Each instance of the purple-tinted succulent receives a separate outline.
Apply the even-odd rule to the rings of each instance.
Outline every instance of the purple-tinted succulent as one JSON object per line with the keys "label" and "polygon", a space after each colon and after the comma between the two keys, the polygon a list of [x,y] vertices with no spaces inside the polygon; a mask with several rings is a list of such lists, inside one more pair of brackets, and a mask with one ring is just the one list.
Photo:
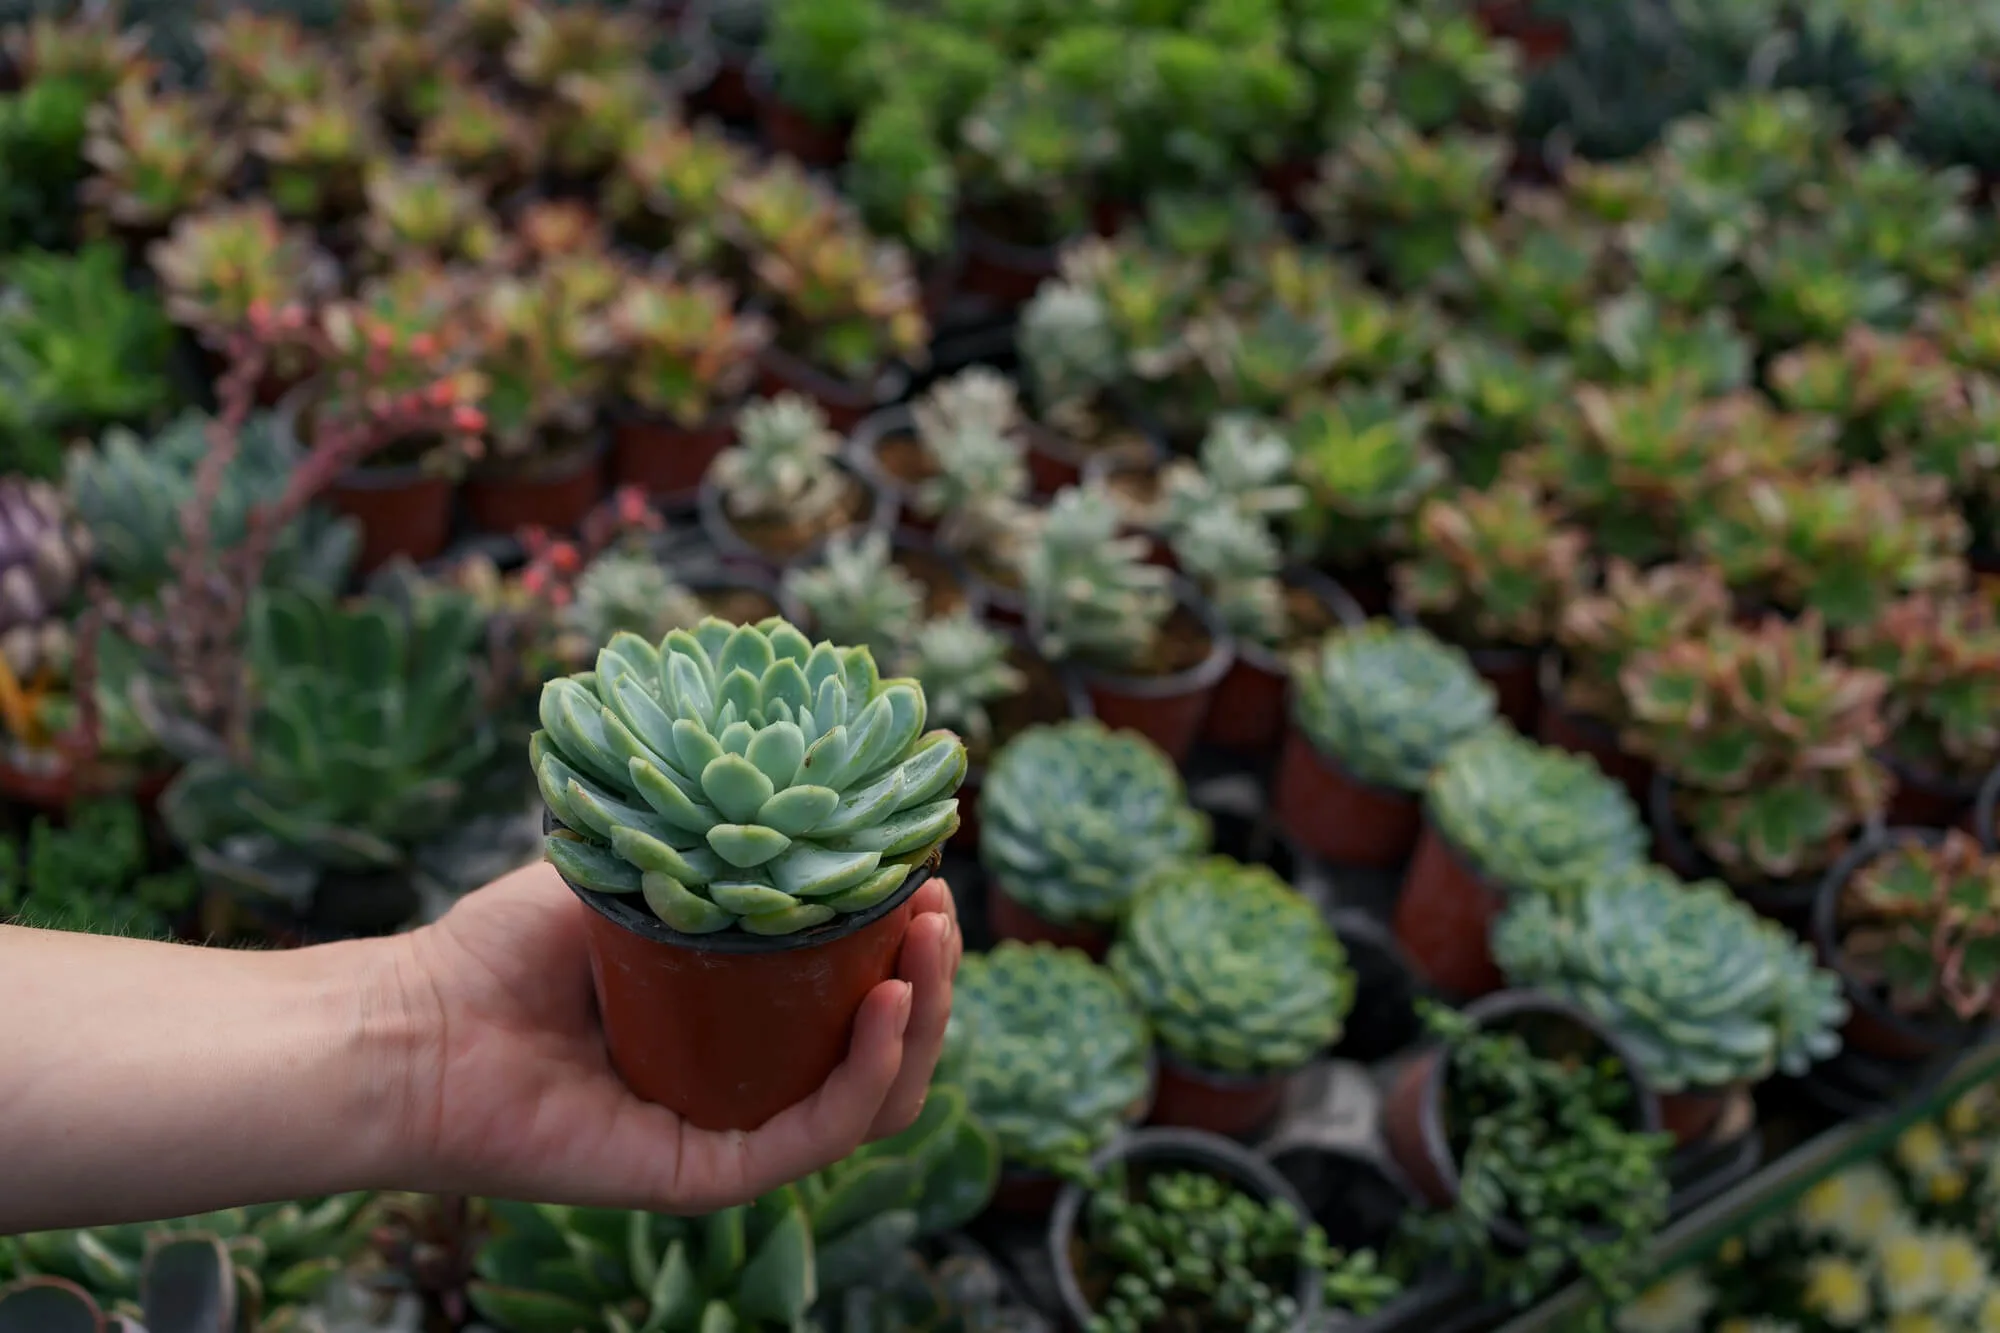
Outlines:
{"label": "purple-tinted succulent", "polygon": [[68,518],[60,493],[49,483],[19,478],[0,478],[0,654],[16,677],[24,680],[46,669],[65,670],[71,643],[68,628],[58,614],[77,587],[88,561],[88,535]]}

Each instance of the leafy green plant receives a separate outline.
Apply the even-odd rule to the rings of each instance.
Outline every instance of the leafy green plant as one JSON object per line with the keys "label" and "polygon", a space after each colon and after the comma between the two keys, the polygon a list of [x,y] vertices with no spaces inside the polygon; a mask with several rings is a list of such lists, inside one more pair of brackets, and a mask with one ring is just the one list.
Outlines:
{"label": "leafy green plant", "polygon": [[1928,1018],[1948,1014],[1967,1022],[2000,1016],[2000,858],[1985,852],[1974,837],[1954,828],[1935,843],[1908,841],[1890,846],[1858,870],[1843,890],[1837,905],[1842,959],[1864,983],[1882,988],[1897,1013]]}
{"label": "leafy green plant", "polygon": [[879,0],[830,0],[826,3],[789,3],[781,0],[770,7],[764,49],[770,62],[774,90],[785,104],[819,125],[832,126],[848,122],[873,99],[876,77],[881,73],[872,57],[892,18]]}
{"label": "leafy green plant", "polygon": [[199,888],[188,866],[155,873],[151,868],[143,821],[136,804],[127,800],[108,800],[74,805],[61,829],[40,815],[32,823],[24,843],[0,839],[0,919],[11,915],[23,924],[101,934],[162,937],[192,908]]}
{"label": "leafy green plant", "polygon": [[1663,1094],[1757,1083],[1776,1072],[1797,1076],[1838,1049],[1838,1031],[1847,1014],[1838,976],[1817,967],[1811,951],[1782,927],[1758,916],[1717,881],[1686,884],[1661,868],[1632,866],[1582,885],[1575,896],[1527,895],[1511,903],[1493,930],[1493,956],[1511,985],[1533,987],[1585,1009],[1623,1041],[1648,1083]]}
{"label": "leafy green plant", "polygon": [[1554,352],[1574,345],[1585,337],[1606,277],[1611,250],[1609,233],[1592,220],[1576,217],[1565,208],[1561,197],[1522,192],[1497,219],[1467,229],[1459,236],[1459,251],[1472,283],[1470,297],[1485,324],[1496,332],[1541,351]]}
{"label": "leafy green plant", "polygon": [[331,260],[303,229],[287,227],[266,202],[219,206],[177,218],[168,236],[150,245],[147,257],[164,290],[166,314],[218,350],[251,328],[252,311],[273,312],[306,305],[327,294],[336,275]]}
{"label": "leafy green plant", "polygon": [[76,192],[88,169],[83,153],[88,115],[100,92],[87,79],[53,76],[37,78],[18,90],[0,96],[0,241],[9,251],[30,246],[61,245],[74,228]]}
{"label": "leafy green plant", "polygon": [[1068,487],[1053,499],[1021,555],[1021,569],[1030,623],[1042,653],[1051,661],[1078,660],[1114,670],[1142,671],[1157,649],[1163,627],[1174,606],[1170,571],[1148,560],[1149,540],[1126,532],[1120,506],[1106,487],[1097,484]]}
{"label": "leafy green plant", "polygon": [[500,231],[478,188],[440,164],[416,160],[372,164],[364,178],[367,211],[361,225],[363,238],[377,257],[390,263],[402,255],[416,253],[447,262],[484,263],[494,258],[500,243]]}
{"label": "leafy green plant", "polygon": [[1483,492],[1469,488],[1430,497],[1417,512],[1411,555],[1395,567],[1396,588],[1409,611],[1469,644],[1539,647],[1550,641],[1564,606],[1587,586],[1592,574],[1587,564],[1589,537],[1582,529],[1565,524],[1546,496],[1530,485],[1506,480]]}
{"label": "leafy green plant", "polygon": [[923,611],[925,593],[915,578],[894,562],[888,533],[873,529],[860,535],[836,534],[816,565],[792,567],[784,576],[784,586],[808,613],[817,632],[839,642],[862,645],[886,658],[911,636]]}
{"label": "leafy green plant", "polygon": [[596,419],[597,402],[613,369],[604,356],[603,319],[623,279],[608,257],[589,246],[549,257],[525,274],[489,279],[470,307],[470,333],[485,391],[479,402],[486,418],[485,436],[496,460],[532,459],[575,449]]}
{"label": "leafy green plant", "polygon": [[1543,414],[1571,390],[1573,368],[1561,357],[1534,357],[1509,341],[1468,331],[1449,338],[1435,356],[1438,421],[1447,430],[1454,471],[1470,485],[1486,487],[1498,476],[1505,457],[1527,444]]}
{"label": "leafy green plant", "polygon": [[220,132],[214,109],[190,93],[153,89],[140,80],[122,83],[88,112],[84,153],[95,174],[81,187],[84,202],[119,226],[143,233],[163,230],[179,216],[209,204],[222,195],[243,157],[238,139]]}
{"label": "leafy green plant", "polygon": [[1134,901],[1106,963],[1129,990],[1160,1041],[1173,1058],[1195,1069],[1256,1076],[1299,1069],[1337,1040],[1354,999],[1354,977],[1338,939],[1311,904],[1267,868],[1213,857],[1161,866]]}
{"label": "leafy green plant", "polygon": [[1292,716],[1315,748],[1363,782],[1409,793],[1421,790],[1430,774],[1457,743],[1483,730],[1496,716],[1495,691],[1476,672],[1462,650],[1439,640],[1425,630],[1376,619],[1359,628],[1333,631],[1312,649],[1297,654],[1292,663]]}
{"label": "leafy green plant", "polygon": [[1683,313],[1645,290],[1634,290],[1600,303],[1581,361],[1591,377],[1608,383],[1655,384],[1670,381],[1684,383],[1701,394],[1724,395],[1746,388],[1752,378],[1754,348],[1727,310],[1711,307],[1696,315]]}
{"label": "leafy green plant", "polygon": [[1505,141],[1450,128],[1428,137],[1407,120],[1388,115],[1350,130],[1320,167],[1320,182],[1307,202],[1318,218],[1336,237],[1361,245],[1397,289],[1414,292],[1439,281],[1457,261],[1458,238],[1465,228],[1481,225],[1491,217],[1492,200],[1509,156]]}
{"label": "leafy green plant", "polygon": [[1450,468],[1430,437],[1431,413],[1425,405],[1406,403],[1393,389],[1342,387],[1295,418],[1290,433],[1299,479],[1308,501],[1296,518],[1296,536],[1302,547],[1337,564],[1350,563],[1367,554],[1393,547],[1406,536],[1405,526],[1426,495],[1445,482]]}
{"label": "leafy green plant", "polygon": [[1134,732],[1110,730],[1092,719],[1022,730],[994,755],[981,795],[980,858],[1001,889],[1040,915],[1057,922],[1110,922],[1121,916],[1135,893],[1160,865],[1205,850],[1211,833],[1205,817],[1191,807],[1179,772],[1159,749]]}
{"label": "leafy green plant", "polygon": [[620,381],[627,398],[637,406],[689,427],[706,422],[742,399],[753,381],[757,360],[771,333],[769,322],[757,314],[736,310],[736,293],[723,282],[698,277],[684,281],[665,276],[648,276],[628,283],[606,314],[611,338],[624,363]]}
{"label": "leafy green plant", "polygon": [[1607,563],[1602,589],[1574,597],[1563,609],[1555,638],[1564,655],[1563,702],[1580,714],[1622,728],[1630,714],[1624,696],[1626,667],[1637,657],[1683,640],[1701,638],[1729,619],[1732,603],[1720,574],[1707,565],[1674,563],[1643,569],[1616,557]]}
{"label": "leafy green plant", "polygon": [[1969,786],[2000,760],[2000,609],[1983,594],[1919,594],[1887,604],[1874,619],[1851,628],[1842,638],[1843,656],[1859,666],[1881,672],[1890,683],[1883,703],[1890,755],[1922,774],[1938,776]]}
{"label": "leafy green plant", "polygon": [[971,1111],[996,1134],[1004,1162],[1015,1167],[1081,1179],[1093,1154],[1142,1113],[1150,1092],[1150,1034],[1134,1001],[1112,975],[1077,950],[1005,940],[984,954],[968,954],[960,967],[938,1085],[963,1087]]}
{"label": "leafy green plant", "polygon": [[1536,744],[1499,722],[1452,748],[1426,781],[1426,814],[1437,830],[1485,879],[1512,896],[1572,891],[1588,881],[1640,863],[1649,844],[1647,828],[1628,793],[1587,757]]}
{"label": "leafy green plant", "polygon": [[1838,344],[1817,344],[1793,349],[1772,362],[1769,379],[1778,398],[1789,410],[1821,413],[1839,422],[1841,451],[1849,458],[1873,463],[1905,453],[1927,429],[1943,404],[1964,391],[1959,372],[1932,342],[1916,335],[1887,333],[1859,326],[1847,329]]}

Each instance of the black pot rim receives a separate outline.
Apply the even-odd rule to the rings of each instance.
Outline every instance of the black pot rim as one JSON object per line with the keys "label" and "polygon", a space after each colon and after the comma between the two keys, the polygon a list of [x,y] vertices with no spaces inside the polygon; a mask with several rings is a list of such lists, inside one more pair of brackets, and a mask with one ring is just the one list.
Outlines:
{"label": "black pot rim", "polygon": [[[1180,1165],[1215,1175],[1266,1201],[1279,1200],[1292,1207],[1302,1231],[1311,1224],[1311,1215],[1298,1191],[1265,1160],[1237,1143],[1203,1131],[1173,1128],[1155,1128],[1130,1132],[1114,1140],[1090,1159],[1093,1176],[1122,1161],[1153,1161]],[[1064,1184],[1048,1221],[1047,1246],[1061,1300],[1072,1327],[1086,1327],[1092,1314],[1073,1269],[1069,1250],[1089,1191],[1072,1180]],[[1323,1288],[1303,1269],[1294,1280],[1299,1309],[1293,1330],[1315,1327],[1322,1311]]]}
{"label": "black pot rim", "polygon": [[803,609],[784,588],[780,580],[763,572],[740,567],[704,571],[679,577],[678,582],[695,593],[737,590],[750,592],[767,597],[778,607],[780,616],[796,628],[802,626],[806,618]]}
{"label": "black pot rim", "polygon": [[[1309,593],[1332,613],[1336,629],[1356,629],[1366,622],[1367,617],[1357,601],[1332,577],[1305,565],[1290,565],[1280,571],[1279,578],[1282,584]],[[1290,675],[1284,654],[1257,643],[1241,640],[1235,643],[1237,656],[1240,661],[1269,675],[1285,677]]]}
{"label": "black pot rim", "polygon": [[1546,648],[1507,644],[1491,644],[1480,646],[1461,644],[1424,622],[1423,618],[1410,608],[1399,589],[1391,589],[1391,618],[1401,627],[1422,629],[1442,641],[1460,649],[1478,670],[1500,671],[1520,667],[1525,662],[1535,670],[1539,681],[1540,661],[1546,654]]}
{"label": "black pot rim", "polygon": [[1012,272],[1038,276],[1053,276],[1057,271],[1060,245],[1026,245],[1005,239],[980,226],[968,212],[961,212],[957,224],[958,248],[968,256]]}
{"label": "black pot rim", "polygon": [[[1734,895],[1762,911],[1777,915],[1810,912],[1821,882],[1810,874],[1779,883],[1747,887],[1728,880],[1721,867],[1688,836],[1673,809],[1674,782],[1664,767],[1656,767],[1648,790],[1647,813],[1655,838],[1670,852],[1666,859],[1693,867],[1696,872],[1683,878],[1696,879],[1712,878],[1724,883]],[[1879,823],[1864,825],[1858,842],[1866,843],[1879,829]]]}
{"label": "black pot rim", "polygon": [[[1618,1059],[1635,1096],[1632,1105],[1640,1132],[1660,1133],[1663,1125],[1658,1095],[1645,1079],[1628,1046],[1609,1027],[1581,1007],[1542,992],[1526,989],[1509,989],[1490,994],[1465,1007],[1463,1014],[1480,1026],[1517,1014],[1548,1014],[1573,1022],[1599,1041]],[[1455,1200],[1460,1187],[1459,1167],[1450,1149],[1443,1122],[1443,1086],[1450,1055],[1440,1044],[1432,1044],[1427,1049],[1435,1056],[1420,1085],[1417,1110],[1419,1139],[1428,1164]],[[1518,1250],[1527,1248],[1530,1240],[1524,1228],[1511,1217],[1495,1217],[1491,1228],[1495,1241]]]}
{"label": "black pot rim", "polygon": [[[1148,700],[1166,700],[1180,698],[1214,688],[1228,672],[1235,659],[1235,646],[1218,614],[1187,579],[1176,577],[1173,583],[1177,605],[1195,615],[1211,638],[1210,652],[1201,662],[1168,676],[1154,677],[1129,676],[1076,663],[1067,669],[1079,677],[1086,688],[1098,686],[1125,697]],[[1031,628],[1031,637],[1038,637]]]}
{"label": "black pot rim", "polygon": [[900,502],[907,487],[881,466],[878,453],[880,445],[893,435],[917,434],[912,409],[908,403],[900,403],[871,410],[854,428],[843,446],[843,455],[855,470],[870,477],[878,487],[897,494]]}
{"label": "black pot rim", "polygon": [[831,400],[854,410],[872,412],[896,403],[907,393],[912,377],[909,367],[898,360],[887,363],[868,381],[848,380],[821,368],[805,358],[784,348],[774,340],[759,351],[759,366],[808,397]]}
{"label": "black pot rim", "polygon": [[1025,421],[1025,438],[1029,451],[1038,452],[1076,469],[1087,481],[1093,474],[1093,467],[1099,471],[1117,462],[1156,467],[1165,462],[1170,453],[1155,429],[1132,424],[1128,416],[1127,424],[1135,430],[1131,438],[1103,448],[1081,448],[1069,435],[1031,416]]}
{"label": "black pot rim", "polygon": [[[690,935],[679,932],[632,903],[637,895],[609,894],[581,887],[556,870],[566,886],[587,906],[613,924],[654,943],[695,953],[745,955],[798,951],[829,944],[867,928],[900,908],[924,883],[937,875],[938,867],[933,863],[941,842],[921,861],[913,864],[901,887],[880,902],[859,912],[843,915],[818,927],[781,936],[757,936],[734,928],[705,935]],[[544,806],[543,825],[545,836],[567,828]]]}
{"label": "black pot rim", "polygon": [[1895,1013],[1877,988],[1863,984],[1852,973],[1837,932],[1838,902],[1849,880],[1869,863],[1899,846],[1916,843],[1934,847],[1943,841],[1949,830],[1899,827],[1875,830],[1852,846],[1819,883],[1811,911],[1810,926],[1812,940],[1824,965],[1839,974],[1849,1005],[1872,1021],[1912,1043],[1944,1050],[1958,1049],[1973,1043],[1984,1028],[1950,1019],[1913,1018]]}
{"label": "black pot rim", "polygon": [[[704,475],[696,490],[696,506],[699,523],[719,557],[748,562],[773,572],[815,558],[841,530],[826,534],[786,560],[778,560],[740,535],[728,513],[719,488],[710,475]],[[898,513],[895,497],[836,454],[835,465],[861,485],[873,504],[866,518],[846,530],[894,532]]]}
{"label": "black pot rim", "polygon": [[2000,853],[2000,820],[1996,820],[1996,807],[2000,807],[2000,764],[1996,764],[1993,771],[1981,785],[1975,805],[1974,822],[1975,834],[1989,853]]}

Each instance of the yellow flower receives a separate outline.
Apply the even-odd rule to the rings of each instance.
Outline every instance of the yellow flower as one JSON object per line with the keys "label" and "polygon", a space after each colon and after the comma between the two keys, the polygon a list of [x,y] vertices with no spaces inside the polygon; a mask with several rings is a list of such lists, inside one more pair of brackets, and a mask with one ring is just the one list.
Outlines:
{"label": "yellow flower", "polygon": [[1924,1121],[1910,1126],[1897,1140],[1894,1150],[1897,1161],[1914,1174],[1928,1176],[1946,1168],[1949,1164],[1949,1147],[1935,1123]]}
{"label": "yellow flower", "polygon": [[1954,1169],[1948,1169],[1929,1178],[1926,1184],[1927,1192],[1931,1201],[1940,1205],[1948,1205],[1956,1202],[1965,1195],[1968,1185],[1964,1172]]}
{"label": "yellow flower", "polygon": [[1805,1307],[1835,1328],[1859,1328],[1873,1315],[1872,1293],[1866,1276],[1858,1266],[1838,1256],[1827,1255],[1812,1259],[1807,1266],[1807,1277],[1803,1300]]}
{"label": "yellow flower", "polygon": [[1714,1292],[1698,1269],[1686,1269],[1670,1275],[1628,1303],[1615,1316],[1614,1323],[1617,1333],[1696,1333],[1714,1303]]}
{"label": "yellow flower", "polygon": [[1797,1224],[1809,1236],[1837,1238],[1855,1246],[1874,1246],[1887,1237],[1909,1229],[1896,1180],[1879,1163],[1869,1162],[1849,1169],[1820,1182],[1803,1196],[1795,1213]]}
{"label": "yellow flower", "polygon": [[1936,1299],[1942,1287],[1936,1247],[1928,1237],[1913,1232],[1889,1237],[1877,1250],[1877,1272],[1881,1280],[1887,1307],[1893,1311],[1911,1311],[1926,1306]]}
{"label": "yellow flower", "polygon": [[1946,1231],[1933,1234],[1930,1241],[1942,1301],[1953,1311],[1962,1312],[1974,1308],[1985,1293],[1989,1282],[1989,1274],[1985,1257],[1972,1237],[1961,1232]]}

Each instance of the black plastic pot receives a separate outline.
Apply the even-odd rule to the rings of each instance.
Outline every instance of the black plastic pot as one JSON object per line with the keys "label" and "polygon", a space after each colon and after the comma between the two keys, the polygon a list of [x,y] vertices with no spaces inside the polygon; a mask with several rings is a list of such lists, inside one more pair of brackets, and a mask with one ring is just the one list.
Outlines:
{"label": "black plastic pot", "polygon": [[766,397],[790,390],[813,400],[823,409],[832,428],[843,433],[854,430],[869,414],[900,401],[907,394],[912,379],[908,368],[898,363],[885,366],[867,381],[849,380],[825,370],[774,343],[765,347],[759,357],[759,389]]}
{"label": "black plastic pot", "polygon": [[[1423,1203],[1394,1163],[1377,1153],[1316,1141],[1272,1141],[1261,1148],[1274,1169],[1298,1191],[1312,1220],[1323,1228],[1332,1247],[1350,1253],[1368,1248],[1381,1255],[1396,1239],[1402,1217]],[[1358,1315],[1334,1306],[1324,1310],[1322,1330],[1366,1331],[1434,1328],[1425,1311],[1444,1294],[1430,1275],[1418,1275],[1401,1294],[1370,1315]]]}
{"label": "black plastic pot", "polygon": [[[1683,879],[1721,878],[1740,899],[1762,915],[1798,930],[1805,926],[1819,892],[1820,880],[1811,876],[1748,887],[1728,882],[1720,867],[1690,839],[1673,807],[1674,783],[1665,771],[1656,771],[1648,794],[1647,809],[1659,859]],[[1879,824],[1864,829],[1859,842],[1867,842],[1879,829]]]}
{"label": "black plastic pot", "polygon": [[[1264,1201],[1281,1200],[1295,1209],[1302,1229],[1309,1224],[1310,1213],[1296,1190],[1271,1165],[1248,1150],[1228,1140],[1198,1131],[1158,1129],[1135,1132],[1115,1141],[1091,1159],[1092,1174],[1099,1174],[1117,1163],[1197,1170],[1223,1179]],[[1086,1301],[1072,1263],[1071,1252],[1088,1194],[1084,1187],[1069,1182],[1058,1197],[1048,1227],[1048,1249],[1068,1324],[1078,1329],[1088,1326],[1093,1313]],[[1299,1331],[1315,1328],[1322,1312],[1323,1291],[1310,1274],[1301,1272],[1297,1282],[1298,1319],[1293,1328]]]}
{"label": "black plastic pot", "polygon": [[1887,822],[1899,826],[1943,828],[1968,823],[1975,808],[1981,786],[1978,781],[1967,782],[1924,771],[1910,764],[1891,752],[1882,749],[1876,757],[1896,776],[1895,788],[1889,804]]}
{"label": "black plastic pot", "polygon": [[2000,808],[2000,764],[1994,770],[1981,786],[1975,805],[1974,818],[1974,832],[1988,852],[2000,852],[2000,819],[1996,819],[1996,808]]}
{"label": "black plastic pot", "polygon": [[1811,937],[1822,963],[1840,975],[1851,1011],[1842,1042],[1859,1053],[1879,1059],[1920,1062],[1965,1049],[1983,1037],[1989,1026],[1966,1024],[1953,1018],[1921,1019],[1895,1014],[1882,993],[1855,976],[1843,953],[1838,930],[1839,900],[1852,877],[1876,858],[1901,845],[1935,846],[1945,838],[1944,830],[1904,828],[1877,831],[1850,849],[1822,880],[1811,908]]}
{"label": "black plastic pot", "polygon": [[778,614],[795,626],[803,628],[808,620],[805,610],[775,577],[747,569],[729,569],[680,576],[679,582],[690,591],[700,594],[740,590],[756,594],[767,599],[777,608]]}
{"label": "black plastic pot", "polygon": [[897,498],[901,520],[907,525],[914,524],[915,518],[910,508],[907,483],[883,466],[878,451],[883,442],[895,437],[916,434],[913,415],[909,404],[900,404],[873,411],[851,430],[842,453],[851,468],[867,478],[882,491]]}
{"label": "black plastic pot", "polygon": [[[720,489],[711,477],[705,477],[697,494],[697,510],[702,528],[716,554],[727,563],[775,573],[794,564],[814,560],[834,534],[827,534],[794,551],[783,553],[769,552],[753,543],[740,532],[729,515]],[[868,512],[854,527],[892,533],[896,520],[895,498],[877,487],[871,480],[841,460],[838,465],[861,485],[872,504]]]}

